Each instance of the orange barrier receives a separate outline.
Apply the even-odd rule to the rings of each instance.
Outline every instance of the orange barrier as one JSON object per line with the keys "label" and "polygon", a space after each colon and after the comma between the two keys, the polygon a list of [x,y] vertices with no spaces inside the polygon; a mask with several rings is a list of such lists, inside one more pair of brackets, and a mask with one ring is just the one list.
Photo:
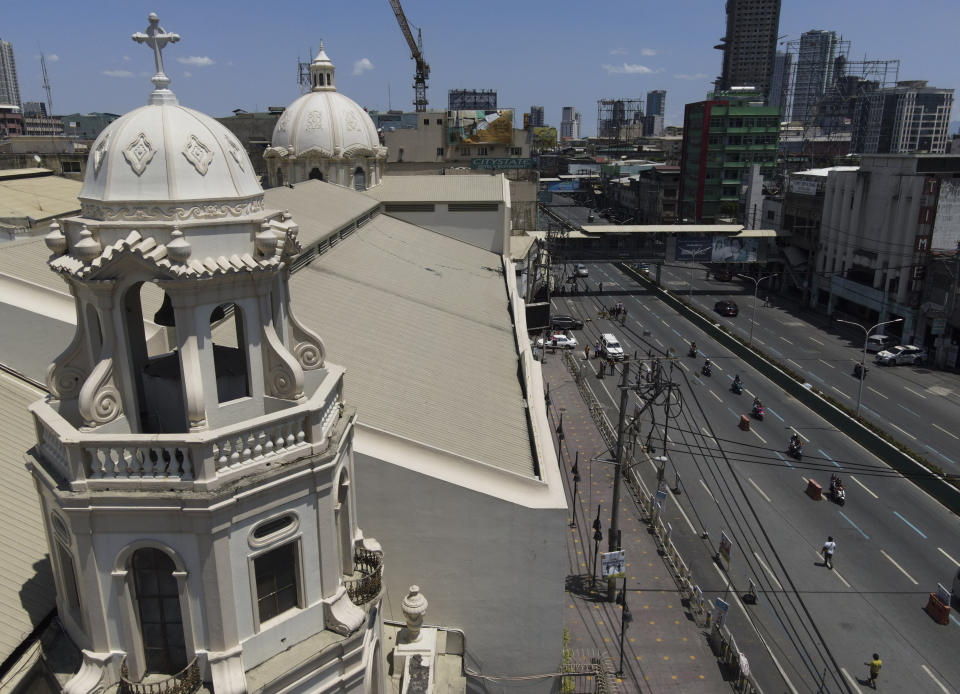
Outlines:
{"label": "orange barrier", "polygon": [[945,625],[949,625],[950,605],[944,603],[939,600],[935,593],[931,592],[929,596],[925,610],[938,624]]}
{"label": "orange barrier", "polygon": [[822,487],[812,479],[810,479],[807,486],[806,490],[806,494],[814,500],[822,500]]}
{"label": "orange barrier", "polygon": [[739,428],[744,431],[750,431],[750,420],[749,416],[745,415],[740,416]]}

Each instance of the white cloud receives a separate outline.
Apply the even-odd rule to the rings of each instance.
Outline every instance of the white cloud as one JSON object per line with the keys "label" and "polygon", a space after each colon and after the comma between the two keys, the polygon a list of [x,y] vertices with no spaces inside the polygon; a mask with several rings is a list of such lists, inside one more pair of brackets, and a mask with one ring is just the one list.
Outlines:
{"label": "white cloud", "polygon": [[207,56],[190,56],[186,57],[178,57],[177,61],[183,64],[198,66],[208,66],[213,65],[215,61],[211,58]]}
{"label": "white cloud", "polygon": [[186,70],[183,74],[184,77],[186,78],[190,78],[193,76],[191,72],[187,71]]}
{"label": "white cloud", "polygon": [[371,61],[367,58],[363,58],[354,62],[353,75],[362,75],[366,71],[373,70],[374,66]]}
{"label": "white cloud", "polygon": [[131,58],[128,56],[123,56],[122,59],[123,62],[130,62]]}
{"label": "white cloud", "polygon": [[654,49],[650,48],[642,48],[639,53],[644,56],[654,56],[659,52]]}
{"label": "white cloud", "polygon": [[47,61],[53,63],[53,62],[57,62],[59,60],[59,56],[56,54],[47,54],[46,57]]}
{"label": "white cloud", "polygon": [[628,52],[623,48],[614,48],[616,49],[612,49],[609,53],[611,55],[626,55]]}
{"label": "white cloud", "polygon": [[109,77],[120,78],[129,78],[134,76],[133,72],[126,70],[103,70],[102,74]]}
{"label": "white cloud", "polygon": [[697,73],[695,74],[674,74],[673,77],[677,79],[686,80],[699,80],[706,79],[707,75],[704,73]]}
{"label": "white cloud", "polygon": [[646,66],[638,64],[630,64],[625,62],[621,65],[611,65],[605,64],[601,67],[609,73],[607,74],[651,74],[661,71],[659,70],[655,70]]}

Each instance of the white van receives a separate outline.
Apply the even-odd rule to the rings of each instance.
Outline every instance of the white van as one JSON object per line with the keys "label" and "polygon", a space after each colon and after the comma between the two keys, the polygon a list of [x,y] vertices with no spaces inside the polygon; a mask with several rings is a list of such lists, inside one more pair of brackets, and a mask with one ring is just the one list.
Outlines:
{"label": "white van", "polygon": [[875,334],[868,337],[866,343],[866,348],[868,352],[875,353],[883,351],[896,344],[896,339],[888,335]]}
{"label": "white van", "polygon": [[618,361],[622,361],[625,356],[624,351],[618,340],[613,334],[607,333],[601,335],[600,339],[601,351],[602,355],[606,358]]}

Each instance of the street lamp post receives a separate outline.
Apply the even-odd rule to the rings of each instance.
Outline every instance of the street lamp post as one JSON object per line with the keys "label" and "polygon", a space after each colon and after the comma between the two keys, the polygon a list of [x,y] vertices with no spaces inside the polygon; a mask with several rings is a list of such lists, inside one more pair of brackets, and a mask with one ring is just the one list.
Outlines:
{"label": "street lamp post", "polygon": [[837,319],[837,322],[855,326],[863,330],[865,335],[859,380],[856,416],[859,419],[861,406],[863,382],[866,374],[866,365],[867,341],[871,332],[877,328],[885,325],[902,322],[902,318],[892,320],[878,323],[869,328],[866,328],[860,324],[855,322]]}
{"label": "street lamp post", "polygon": [[578,465],[579,449],[577,452],[577,458],[572,468],[574,485],[572,507],[572,521],[569,527],[576,528],[577,526],[576,516],[578,503],[578,485],[581,479],[579,472]]}
{"label": "street lamp post", "polygon": [[592,586],[595,587],[596,583],[596,576],[599,544],[603,538],[601,527],[600,514],[601,505],[598,506],[597,516],[593,523],[594,534],[593,535],[593,539],[595,543],[595,553],[593,565],[592,580]]}
{"label": "street lamp post", "polygon": [[624,640],[625,630],[632,617],[628,606],[626,588],[626,576],[623,577],[623,586],[617,601],[622,605],[621,618],[620,641],[620,653],[619,668],[616,674],[619,677],[623,677],[624,645]]}
{"label": "street lamp post", "polygon": [[778,275],[778,273],[771,273],[773,274],[763,276],[759,278],[755,278],[742,274],[737,274],[737,276],[754,282],[755,288],[753,299],[753,304],[749,338],[748,344],[752,347],[752,336],[754,327],[757,295],[759,283],[765,279],[774,277]]}

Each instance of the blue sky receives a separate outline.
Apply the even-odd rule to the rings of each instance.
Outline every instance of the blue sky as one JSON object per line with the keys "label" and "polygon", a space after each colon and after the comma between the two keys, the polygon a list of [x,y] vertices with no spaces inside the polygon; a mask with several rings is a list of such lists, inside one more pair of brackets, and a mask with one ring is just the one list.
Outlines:
{"label": "blue sky", "polygon": [[[337,88],[367,108],[387,109],[389,85],[391,107],[411,110],[413,62],[387,0],[327,0],[250,3],[220,0],[122,1],[118,0],[19,2],[7,0],[0,21],[0,38],[13,42],[23,100],[42,99],[39,52],[46,52],[56,113],[99,111],[122,113],[145,103],[154,66],[150,50],[131,41],[130,34],[146,29],[148,12],[157,11],[163,27],[183,37],[165,51],[165,66],[181,103],[214,116],[228,115],[235,107],[251,110],[290,103],[298,94],[295,64],[322,40],[337,69]],[[594,135],[597,98],[643,98],[649,89],[667,89],[667,123],[682,123],[683,103],[702,99],[720,68],[720,52],[712,48],[724,31],[724,0],[541,2],[494,0],[472,3],[431,0],[402,0],[409,21],[423,31],[424,53],[433,70],[427,91],[431,108],[444,108],[449,88],[492,88],[498,90],[500,105],[526,111],[532,103],[545,106],[547,123],[559,125],[561,106],[574,105],[583,113],[585,135]],[[852,42],[851,58],[901,58],[900,79],[927,79],[932,86],[960,88],[956,48],[960,3],[956,0],[784,0],[779,32],[792,40],[808,29],[831,29]]]}

